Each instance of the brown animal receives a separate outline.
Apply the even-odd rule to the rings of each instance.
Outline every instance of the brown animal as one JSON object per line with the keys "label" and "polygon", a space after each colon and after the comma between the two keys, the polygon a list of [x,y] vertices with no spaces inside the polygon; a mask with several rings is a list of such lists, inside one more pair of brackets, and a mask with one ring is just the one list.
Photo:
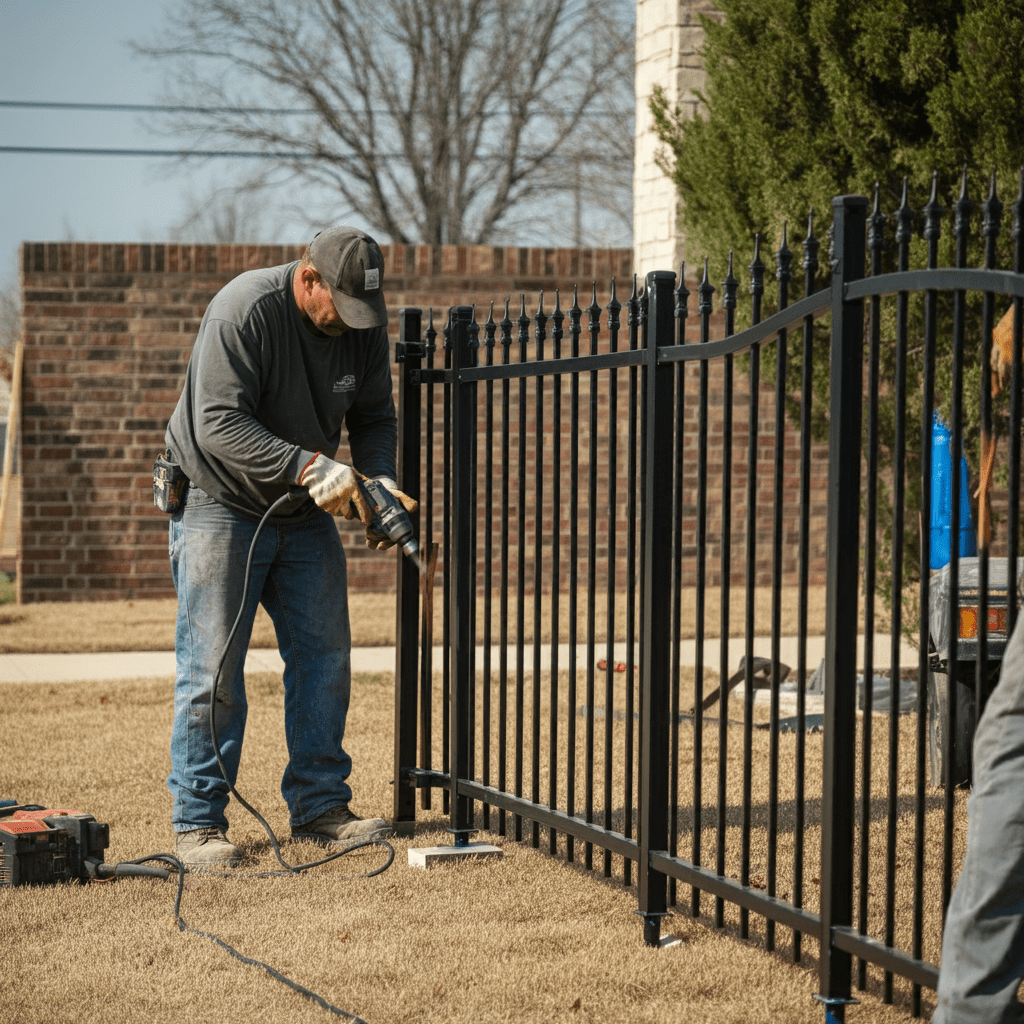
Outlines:
{"label": "brown animal", "polygon": [[[1014,307],[1011,306],[993,330],[990,366],[992,370],[992,396],[997,396],[1008,381],[1012,371]],[[980,547],[988,548],[991,530],[990,497],[996,445],[983,427],[981,437],[981,466],[978,489],[975,495],[979,501],[978,543]]]}

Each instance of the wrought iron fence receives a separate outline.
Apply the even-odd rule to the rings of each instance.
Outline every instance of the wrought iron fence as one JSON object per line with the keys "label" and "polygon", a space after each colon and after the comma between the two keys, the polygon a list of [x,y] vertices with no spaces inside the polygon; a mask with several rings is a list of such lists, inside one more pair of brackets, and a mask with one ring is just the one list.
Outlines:
{"label": "wrought iron fence", "polygon": [[[656,945],[672,909],[759,932],[768,946],[801,961],[805,934],[817,940],[820,998],[838,1021],[856,983],[894,999],[894,978],[906,979],[913,1014],[921,1014],[922,988],[935,988],[942,923],[963,841],[964,789],[926,775],[929,749],[942,751],[944,779],[957,782],[958,700],[948,698],[963,675],[955,644],[942,662],[930,647],[930,530],[905,522],[914,501],[930,523],[933,407],[948,409],[951,465],[957,467],[973,422],[988,440],[1004,432],[1008,470],[996,496],[1000,530],[979,552],[978,651],[989,645],[990,549],[1017,567],[1020,553],[1022,190],[1012,208],[1013,270],[994,267],[1002,210],[993,188],[983,206],[984,268],[966,268],[971,213],[965,175],[954,223],[955,267],[937,266],[942,213],[934,194],[922,213],[927,267],[909,270],[914,218],[906,193],[895,217],[894,252],[886,255],[886,217],[861,196],[836,197],[824,275],[811,219],[802,244],[802,297],[790,302],[794,258],[784,235],[776,260],[775,312],[762,319],[766,287],[759,242],[750,268],[751,326],[736,332],[738,282],[731,262],[722,286],[723,337],[711,341],[714,291],[706,268],[697,292],[698,338],[686,339],[690,295],[681,275],[656,271],[621,304],[613,282],[608,306],[542,295],[481,323],[474,307],[453,307],[440,333],[413,308],[400,311],[400,473],[403,489],[422,498],[417,526],[432,569],[425,586],[407,559],[399,566],[395,820],[406,828],[439,787],[458,847],[478,828],[513,836],[635,886],[645,942]],[[1008,395],[993,403],[989,366],[993,325],[1008,297],[1015,310]],[[1010,572],[1004,608],[990,628],[1010,630],[1019,610]],[[993,664],[977,659],[973,696],[979,709],[993,680]],[[952,472],[950,536],[959,537],[961,481]],[[959,629],[958,587],[939,614],[954,637]],[[908,604],[903,565],[915,553],[921,570]],[[947,578],[958,580],[962,555],[951,543]],[[948,326],[949,356],[936,357],[938,337]],[[824,540],[824,583],[814,544]],[[976,317],[966,302],[981,295]]]}

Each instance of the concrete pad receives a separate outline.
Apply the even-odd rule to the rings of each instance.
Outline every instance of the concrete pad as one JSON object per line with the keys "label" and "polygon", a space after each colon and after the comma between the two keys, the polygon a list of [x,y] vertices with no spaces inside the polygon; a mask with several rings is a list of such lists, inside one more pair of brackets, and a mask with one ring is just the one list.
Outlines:
{"label": "concrete pad", "polygon": [[452,846],[417,848],[409,848],[408,853],[409,866],[427,869],[441,864],[454,862],[461,859],[503,858],[503,852],[501,848],[482,842],[476,842],[460,847]]}

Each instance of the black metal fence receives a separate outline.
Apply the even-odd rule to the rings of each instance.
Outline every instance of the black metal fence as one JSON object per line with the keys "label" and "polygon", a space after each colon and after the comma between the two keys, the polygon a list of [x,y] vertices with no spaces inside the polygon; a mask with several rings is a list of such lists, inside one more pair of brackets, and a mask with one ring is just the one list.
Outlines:
{"label": "black metal fence", "polygon": [[[938,267],[942,212],[934,195],[922,212],[927,268],[909,271],[915,216],[904,193],[889,252],[886,217],[861,196],[835,198],[827,266],[821,274],[812,220],[803,243],[802,297],[790,303],[793,257],[784,238],[776,257],[776,311],[762,320],[766,271],[757,245],[750,269],[751,327],[735,332],[738,285],[731,262],[722,286],[723,338],[710,340],[714,291],[706,268],[698,292],[699,341],[685,342],[690,294],[672,272],[655,272],[621,304],[613,287],[607,308],[557,295],[481,323],[473,307],[453,307],[440,333],[411,308],[401,311],[400,473],[403,489],[422,498],[417,523],[423,549],[438,565],[424,586],[407,559],[399,565],[395,819],[407,828],[439,787],[458,846],[477,828],[513,836],[636,886],[645,942],[657,944],[669,913],[706,914],[800,961],[804,935],[817,940],[821,998],[837,1020],[856,985],[894,999],[894,978],[906,979],[913,1013],[920,1014],[922,988],[935,988],[943,918],[964,843],[964,790],[927,778],[929,693],[936,685],[929,645],[932,408],[947,410],[952,467],[978,432],[1007,437],[994,543],[1015,566],[1020,552],[1022,192],[1012,207],[1013,271],[994,268],[1002,211],[994,187],[983,205],[984,268],[966,268],[971,208],[965,189],[954,215],[955,267]],[[1009,387],[994,401],[989,370],[992,328],[1010,299],[1016,311]],[[980,550],[980,650],[987,630],[1012,629],[1018,598],[1010,585],[1004,617],[990,623],[987,596],[989,546]],[[827,429],[827,503],[823,511],[810,498],[826,471],[815,454],[815,422]],[[814,579],[815,523],[825,537],[825,580]],[[961,482],[951,477],[951,536],[959,537]],[[771,552],[771,580],[762,589],[753,568],[765,547]],[[938,727],[956,736],[957,700],[947,700]],[[796,548],[796,585],[784,586],[786,545]],[[982,658],[976,673],[979,707],[991,678]],[[903,571],[915,553],[919,579],[908,592]],[[959,610],[954,586],[947,619],[955,637]],[[950,544],[950,572],[956,580],[960,549]],[[954,743],[940,744],[951,774]],[[883,708],[875,676],[888,677]],[[907,515],[916,501],[920,527]]]}

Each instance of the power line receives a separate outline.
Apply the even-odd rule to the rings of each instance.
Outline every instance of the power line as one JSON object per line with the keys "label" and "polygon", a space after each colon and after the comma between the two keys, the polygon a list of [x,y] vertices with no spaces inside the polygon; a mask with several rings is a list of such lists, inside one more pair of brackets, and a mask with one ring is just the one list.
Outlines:
{"label": "power line", "polygon": [[259,107],[214,106],[90,103],[0,100],[0,107],[11,108],[106,111],[139,112],[220,113],[287,114],[311,114],[316,112],[313,108],[281,108]]}
{"label": "power line", "polygon": [[[290,159],[317,159],[316,155],[311,153],[266,151],[267,152],[234,150],[220,151],[144,149],[96,148],[21,146],[0,146],[0,152],[7,153],[66,155],[126,156],[135,157],[188,157]],[[388,158],[398,158],[397,154],[383,154]]]}
{"label": "power line", "polygon": [[[0,100],[0,108],[15,109],[38,109],[80,111],[159,113],[240,114],[311,115],[319,113],[315,108],[296,108],[176,105],[146,104],[87,103],[80,102]],[[630,111],[609,109],[587,111],[587,116],[618,117],[627,116]],[[499,112],[484,112],[477,116],[484,118],[507,116]],[[393,113],[388,110],[376,109],[373,114],[386,115]]]}
{"label": "power line", "polygon": [[[0,144],[0,153],[49,155],[150,157],[276,159],[314,161],[336,159],[326,155],[309,152],[225,150],[221,151],[209,150],[136,149],[118,148],[80,147],[7,146]],[[608,158],[584,153],[576,153],[571,156],[554,155],[549,159],[554,163],[568,163],[574,165],[581,163],[606,163]],[[397,153],[374,154],[379,159],[409,161],[408,155]],[[503,156],[497,152],[480,154],[480,160],[491,160]]]}

